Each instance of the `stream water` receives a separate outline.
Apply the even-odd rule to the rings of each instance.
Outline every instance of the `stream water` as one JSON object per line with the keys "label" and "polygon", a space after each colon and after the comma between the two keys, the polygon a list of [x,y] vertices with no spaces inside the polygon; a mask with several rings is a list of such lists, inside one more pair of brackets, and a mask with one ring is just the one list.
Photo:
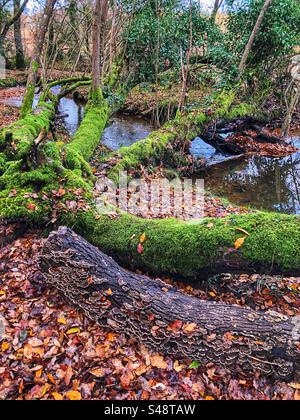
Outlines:
{"label": "stream water", "polygon": [[[225,161],[229,156],[221,153],[198,137],[191,143],[191,154],[198,158],[204,158],[210,163],[220,163],[198,176],[205,178],[205,185],[214,193],[227,198],[233,203],[246,206],[250,205],[257,208],[292,214],[300,214],[300,151],[290,156],[283,158],[254,157],[232,161]],[[105,130],[101,141],[112,150],[117,150],[123,146],[130,146],[135,142],[146,137],[154,128],[150,121],[136,117],[116,113],[112,118],[110,124]],[[66,128],[71,136],[76,131],[84,115],[84,104],[69,98],[63,98],[59,105],[59,112],[64,116],[63,120]],[[20,108],[22,97],[5,99],[6,104]],[[289,141],[300,149],[300,137],[295,136]],[[35,97],[36,104],[39,97]]]}
{"label": "stream water", "polygon": [[[224,196],[234,203],[247,206],[250,205],[257,208],[291,214],[300,214],[300,151],[290,156],[283,158],[253,157],[236,161],[225,162],[207,171],[204,175],[206,186],[215,193]],[[296,137],[290,140],[296,147],[300,148],[300,137]]]}

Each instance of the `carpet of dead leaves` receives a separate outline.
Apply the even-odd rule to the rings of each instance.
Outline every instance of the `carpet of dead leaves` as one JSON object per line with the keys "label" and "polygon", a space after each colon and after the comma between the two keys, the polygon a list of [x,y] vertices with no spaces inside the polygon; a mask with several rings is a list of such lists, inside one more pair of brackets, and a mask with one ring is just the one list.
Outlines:
{"label": "carpet of dead leaves", "polygon": [[241,152],[251,156],[255,155],[260,156],[280,158],[278,157],[284,157],[297,152],[298,150],[297,148],[291,145],[287,144],[283,142],[279,143],[260,142],[255,138],[257,137],[255,132],[249,132],[249,135],[244,135],[234,134],[225,139],[226,144],[232,145],[240,148]]}
{"label": "carpet of dead leaves", "polygon": [[[257,399],[268,400],[275,399],[300,400],[299,384],[294,383],[288,384],[261,377],[258,373],[249,375],[242,372],[231,373],[215,365],[198,366],[190,360],[178,360],[153,352],[141,345],[136,340],[99,327],[67,304],[56,291],[47,288],[39,271],[36,258],[42,245],[41,232],[30,231],[0,250],[0,316],[5,322],[6,331],[0,340],[0,399],[16,399],[29,400],[43,399],[68,400],[91,399],[120,400],[124,399],[137,400],[170,400],[179,399],[186,400]],[[200,298],[252,306],[260,310],[272,308],[289,315],[299,314],[300,300],[300,278],[276,278],[279,289],[266,286],[275,278],[261,278],[257,276],[235,276],[225,275],[208,285],[206,290],[196,290],[191,287],[179,283],[175,284],[185,292]],[[233,293],[229,286],[235,283],[253,285],[253,288],[247,286],[247,292]],[[2,227],[2,235],[10,236],[15,232],[9,227]]]}

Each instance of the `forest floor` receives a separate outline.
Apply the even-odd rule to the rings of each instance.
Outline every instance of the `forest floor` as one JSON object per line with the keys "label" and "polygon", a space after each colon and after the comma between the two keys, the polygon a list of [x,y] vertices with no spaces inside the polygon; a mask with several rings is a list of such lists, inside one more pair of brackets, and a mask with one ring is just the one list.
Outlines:
{"label": "forest floor", "polygon": [[[135,340],[102,328],[66,304],[56,291],[46,288],[37,263],[37,256],[42,246],[41,231],[30,231],[0,250],[0,312],[6,323],[6,334],[0,343],[0,399],[125,399],[190,400],[254,399],[269,400],[300,399],[300,383],[285,383],[262,377],[259,373],[253,374],[238,372],[234,374],[212,363],[204,366],[191,360],[179,360],[149,351]],[[183,284],[175,283],[178,288],[201,299],[226,302],[230,304],[247,305],[260,310],[275,310],[289,316],[299,314],[300,306],[300,278],[274,278],[256,275],[248,276],[244,275],[238,276],[225,275],[218,278],[218,288],[213,282],[204,290],[197,290]],[[260,285],[260,287],[247,287],[247,292],[238,294],[230,291],[230,283]],[[2,226],[1,235],[5,235],[10,228]],[[276,290],[269,286],[275,283]],[[164,280],[169,283],[174,283],[169,279]]]}

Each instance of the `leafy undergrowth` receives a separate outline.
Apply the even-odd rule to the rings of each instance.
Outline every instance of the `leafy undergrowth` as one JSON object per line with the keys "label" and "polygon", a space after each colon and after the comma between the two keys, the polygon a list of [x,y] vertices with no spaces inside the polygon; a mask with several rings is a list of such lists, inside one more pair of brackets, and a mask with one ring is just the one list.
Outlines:
{"label": "leafy undergrowth", "polygon": [[[171,400],[178,399],[203,399],[207,400],[220,399],[300,399],[299,384],[294,383],[288,384],[277,382],[261,377],[257,374],[248,374],[241,372],[234,374],[212,364],[204,366],[190,360],[178,360],[149,351],[135,340],[99,327],[65,303],[56,291],[46,288],[37,266],[36,258],[43,242],[38,231],[31,231],[10,245],[0,250],[0,314],[6,321],[6,336],[0,338],[0,399],[111,399],[145,399]],[[177,284],[179,288],[202,299],[219,300],[240,305],[249,304],[260,309],[271,308],[286,314],[299,313],[299,296],[300,286],[299,279],[280,279],[280,291],[272,292],[264,283],[260,283],[260,293],[254,288],[253,293],[247,293],[237,296],[226,287],[234,281],[242,285],[246,282],[257,283],[259,276],[229,277],[226,275],[217,290],[213,283],[206,292],[195,290],[188,286]]]}

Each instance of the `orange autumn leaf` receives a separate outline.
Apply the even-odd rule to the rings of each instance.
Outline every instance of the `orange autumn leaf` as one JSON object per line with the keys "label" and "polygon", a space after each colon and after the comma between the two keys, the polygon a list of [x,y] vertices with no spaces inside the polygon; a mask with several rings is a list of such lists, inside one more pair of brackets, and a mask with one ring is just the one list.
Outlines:
{"label": "orange autumn leaf", "polygon": [[183,331],[186,333],[190,334],[190,333],[194,332],[197,327],[197,324],[193,323],[188,323],[190,324],[186,324],[183,328]]}
{"label": "orange autumn leaf", "polygon": [[106,372],[104,368],[96,368],[98,369],[94,369],[89,372],[95,377],[98,378],[102,378],[106,376]]}
{"label": "orange autumn leaf", "polygon": [[82,397],[79,391],[70,391],[65,394],[68,399],[72,401],[79,401],[83,398]]}
{"label": "orange autumn leaf", "polygon": [[147,234],[143,233],[140,238],[140,242],[142,245],[145,241],[146,239],[146,235]]}
{"label": "orange autumn leaf", "polygon": [[134,378],[134,377],[133,373],[128,370],[126,370],[122,375],[120,378],[121,385],[125,388],[127,388],[129,387],[131,382]]}
{"label": "orange autumn leaf", "polygon": [[31,345],[29,344],[25,344],[24,349],[24,353],[23,353],[25,358],[30,359],[32,358],[33,349]]}
{"label": "orange autumn leaf", "polygon": [[244,244],[246,239],[246,237],[242,237],[242,238],[237,239],[235,243],[235,249],[237,250],[241,248]]}
{"label": "orange autumn leaf", "polygon": [[66,372],[65,376],[64,381],[67,387],[68,386],[69,386],[71,382],[71,380],[74,374],[73,370],[71,366],[68,366]]}
{"label": "orange autumn leaf", "polygon": [[54,392],[53,391],[52,396],[54,399],[54,400],[59,401],[63,400],[63,396],[60,394],[56,392]]}
{"label": "orange autumn leaf", "polygon": [[150,356],[151,365],[160,369],[166,369],[168,366],[163,357],[157,354],[151,357]]}
{"label": "orange autumn leaf", "polygon": [[65,325],[67,324],[67,321],[63,318],[60,318],[56,321],[60,324]]}
{"label": "orange autumn leaf", "polygon": [[36,379],[40,379],[42,375],[43,371],[43,368],[40,369],[35,372],[35,375]]}
{"label": "orange autumn leaf", "polygon": [[10,346],[9,343],[5,342],[3,342],[1,346],[2,352],[4,352],[8,350]]}
{"label": "orange autumn leaf", "polygon": [[105,293],[108,297],[109,296],[113,295],[113,291],[110,289],[109,289],[105,291]]}
{"label": "orange autumn leaf", "polygon": [[56,381],[54,377],[49,373],[47,376],[49,381],[54,385],[56,385]]}
{"label": "orange autumn leaf", "polygon": [[116,335],[113,333],[111,332],[107,334],[106,339],[111,342],[114,342]]}
{"label": "orange autumn leaf", "polygon": [[179,373],[180,372],[185,368],[185,365],[180,365],[179,361],[177,359],[174,363],[173,367],[175,371]]}

